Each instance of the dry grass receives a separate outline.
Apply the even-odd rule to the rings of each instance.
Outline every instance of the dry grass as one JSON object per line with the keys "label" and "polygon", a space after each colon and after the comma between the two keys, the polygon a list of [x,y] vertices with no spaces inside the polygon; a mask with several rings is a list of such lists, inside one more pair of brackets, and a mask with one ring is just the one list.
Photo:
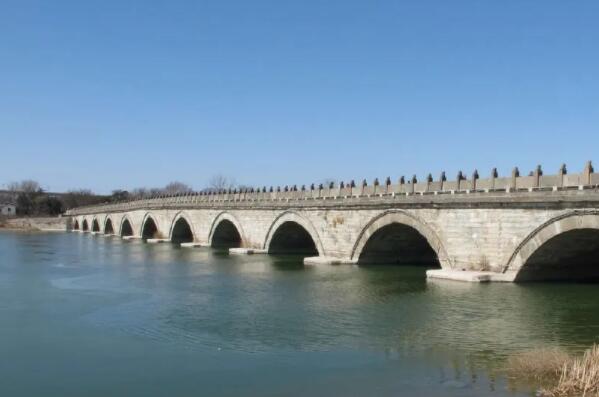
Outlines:
{"label": "dry grass", "polygon": [[518,379],[532,379],[545,382],[556,381],[559,377],[565,362],[571,360],[570,355],[562,350],[555,348],[549,349],[538,349],[516,354],[508,358],[506,365],[507,372],[510,377]]}
{"label": "dry grass", "polygon": [[547,390],[541,390],[541,395],[552,397],[575,396],[599,396],[599,346],[595,345],[587,350],[582,357],[570,359],[564,362],[561,369],[559,381],[555,387]]}
{"label": "dry grass", "polygon": [[574,357],[559,349],[539,349],[516,354],[507,359],[506,370],[509,377],[515,380],[533,380],[545,386],[539,391],[539,396],[552,397],[571,397],[575,396],[592,397],[599,397],[599,345],[594,345],[581,356]]}

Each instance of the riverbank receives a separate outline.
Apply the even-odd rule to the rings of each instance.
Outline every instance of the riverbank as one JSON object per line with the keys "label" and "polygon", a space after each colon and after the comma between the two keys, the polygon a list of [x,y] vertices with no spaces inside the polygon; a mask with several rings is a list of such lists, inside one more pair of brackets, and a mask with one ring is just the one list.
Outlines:
{"label": "riverbank", "polygon": [[22,218],[5,218],[0,221],[0,230],[31,231],[67,231],[69,227],[68,217],[26,217]]}

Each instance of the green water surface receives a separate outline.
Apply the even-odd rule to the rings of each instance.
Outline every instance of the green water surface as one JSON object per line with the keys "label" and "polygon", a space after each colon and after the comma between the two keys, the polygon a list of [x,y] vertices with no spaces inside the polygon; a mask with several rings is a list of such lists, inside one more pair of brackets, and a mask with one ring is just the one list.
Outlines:
{"label": "green water surface", "polygon": [[180,249],[169,244],[153,245],[107,237],[69,233],[45,234],[0,233],[0,396],[345,396],[496,396],[533,395],[534,385],[516,388],[498,371],[509,354],[538,347],[560,347],[577,352],[597,341],[599,333],[599,284],[496,284],[482,285],[454,282],[426,281],[423,268],[388,266],[303,266],[298,257],[234,256],[210,249]]}

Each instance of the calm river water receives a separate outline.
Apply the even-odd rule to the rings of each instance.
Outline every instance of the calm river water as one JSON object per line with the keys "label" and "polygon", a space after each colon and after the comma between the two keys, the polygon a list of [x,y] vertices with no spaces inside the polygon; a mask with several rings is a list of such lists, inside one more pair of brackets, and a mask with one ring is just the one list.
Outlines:
{"label": "calm river water", "polygon": [[499,284],[481,285],[452,282],[427,282],[420,268],[384,266],[302,266],[300,257],[232,256],[209,249],[187,249],[80,234],[28,234],[0,233],[0,395],[5,396],[301,396],[495,396],[532,395],[531,390],[516,389],[497,371],[508,354],[537,347],[559,346],[578,351],[596,342],[599,334],[599,284]]}

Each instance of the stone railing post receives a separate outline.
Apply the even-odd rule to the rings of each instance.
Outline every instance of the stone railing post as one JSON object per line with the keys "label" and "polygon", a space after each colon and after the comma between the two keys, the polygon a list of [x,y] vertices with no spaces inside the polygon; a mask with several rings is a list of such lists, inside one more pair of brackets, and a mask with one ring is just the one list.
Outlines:
{"label": "stone railing post", "polygon": [[540,178],[543,174],[542,170],[541,165],[537,165],[537,166],[533,173],[534,181],[534,186],[538,188],[540,185]]}
{"label": "stone railing post", "polygon": [[459,170],[456,178],[457,182],[456,186],[458,191],[461,190],[462,181],[465,179],[461,170]]}
{"label": "stone railing post", "polygon": [[581,183],[585,185],[590,185],[591,181],[591,175],[594,171],[591,160],[590,162],[589,160],[585,165],[585,167],[583,171]]}
{"label": "stone railing post", "polygon": [[497,168],[493,168],[491,172],[491,180],[490,187],[491,189],[495,189],[495,181],[498,176]]}
{"label": "stone railing post", "polygon": [[564,175],[568,174],[567,173],[567,169],[565,164],[562,164],[558,171],[558,176],[557,187],[563,187],[564,183]]}
{"label": "stone railing post", "polygon": [[410,187],[410,193],[413,194],[415,193],[415,185],[417,182],[417,176],[414,174],[411,180]]}
{"label": "stone railing post", "polygon": [[441,172],[439,180],[440,182],[440,186],[439,190],[442,191],[444,191],[444,185],[447,179],[446,177],[446,173],[444,172],[445,171]]}
{"label": "stone railing post", "polygon": [[433,181],[433,178],[431,173],[430,172],[427,176],[426,181],[427,181],[426,192],[430,192],[431,190],[430,188]]}
{"label": "stone railing post", "polygon": [[472,183],[471,190],[476,191],[477,187],[477,180],[479,179],[479,175],[477,170],[475,169],[472,175]]}
{"label": "stone railing post", "polygon": [[398,190],[401,194],[402,193],[404,192],[405,182],[405,178],[406,177],[402,176],[399,178],[398,185]]}
{"label": "stone railing post", "polygon": [[517,179],[520,175],[518,167],[514,167],[514,168],[512,171],[511,177],[511,181],[510,190],[515,190],[517,185]]}

